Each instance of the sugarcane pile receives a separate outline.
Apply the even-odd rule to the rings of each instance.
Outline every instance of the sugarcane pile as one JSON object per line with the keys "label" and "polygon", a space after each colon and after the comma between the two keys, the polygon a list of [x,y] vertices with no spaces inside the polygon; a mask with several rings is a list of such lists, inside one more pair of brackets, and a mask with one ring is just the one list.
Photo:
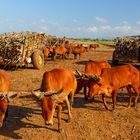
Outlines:
{"label": "sugarcane pile", "polygon": [[46,47],[47,46],[57,46],[62,44],[65,40],[65,38],[58,38],[54,36],[48,36],[47,41]]}
{"label": "sugarcane pile", "polygon": [[11,64],[9,63],[16,64],[22,62],[27,56],[28,58],[30,54],[31,56],[31,50],[32,50],[36,48],[43,48],[46,43],[47,39],[47,37],[44,33],[28,32],[22,32],[18,33],[14,32],[8,32],[10,33],[6,33],[0,34],[0,56],[4,63],[5,64]]}
{"label": "sugarcane pile", "polygon": [[139,57],[140,42],[140,36],[128,36],[124,37],[118,38],[116,40],[115,51],[116,49],[116,56],[119,58],[123,58],[127,61],[129,62],[136,61],[138,60],[140,56]]}

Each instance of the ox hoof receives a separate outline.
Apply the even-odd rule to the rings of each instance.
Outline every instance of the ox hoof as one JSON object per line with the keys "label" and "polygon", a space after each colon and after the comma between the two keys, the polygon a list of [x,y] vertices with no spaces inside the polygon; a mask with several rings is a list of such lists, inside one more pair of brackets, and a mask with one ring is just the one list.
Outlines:
{"label": "ox hoof", "polygon": [[112,109],[112,112],[115,113],[117,112],[116,109]]}
{"label": "ox hoof", "polygon": [[53,122],[45,122],[45,126],[46,125],[52,126],[53,124]]}
{"label": "ox hoof", "polygon": [[70,117],[67,121],[69,124],[71,122],[71,118]]}
{"label": "ox hoof", "polygon": [[63,129],[62,128],[58,128],[58,132],[61,133],[63,132]]}
{"label": "ox hoof", "polygon": [[[108,107],[105,107],[106,110],[109,110]],[[112,112],[114,110],[113,108]]]}
{"label": "ox hoof", "polygon": [[127,108],[130,108],[131,106],[132,105],[128,105]]}
{"label": "ox hoof", "polygon": [[137,109],[136,105],[132,107],[134,107],[134,109]]}

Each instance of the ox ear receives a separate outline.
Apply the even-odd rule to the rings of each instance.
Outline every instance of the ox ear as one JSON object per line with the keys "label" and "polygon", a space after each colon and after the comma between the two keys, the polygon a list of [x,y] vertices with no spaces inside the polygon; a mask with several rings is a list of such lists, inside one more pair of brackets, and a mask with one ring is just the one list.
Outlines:
{"label": "ox ear", "polygon": [[10,101],[16,97],[17,95],[17,93],[12,92],[9,92],[8,96],[7,94],[7,100]]}

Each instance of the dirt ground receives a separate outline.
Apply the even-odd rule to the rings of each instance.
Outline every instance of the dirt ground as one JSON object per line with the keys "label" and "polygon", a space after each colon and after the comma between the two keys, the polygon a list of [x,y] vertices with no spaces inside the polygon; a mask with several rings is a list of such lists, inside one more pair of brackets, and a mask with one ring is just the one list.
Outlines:
{"label": "dirt ground", "polygon": [[62,121],[63,129],[62,133],[57,133],[57,123],[56,112],[54,118],[54,126],[45,126],[41,113],[40,101],[36,100],[31,94],[30,92],[32,89],[36,89],[40,87],[43,72],[56,68],[61,67],[65,67],[71,70],[74,70],[74,62],[76,63],[79,70],[82,71],[84,70],[84,64],[91,60],[107,60],[110,62],[112,55],[112,50],[108,49],[103,51],[100,50],[87,52],[83,54],[80,60],[72,60],[74,59],[66,60],[58,60],[54,61],[48,60],[45,65],[44,69],[40,70],[30,69],[26,69],[22,68],[15,71],[8,71],[9,75],[11,79],[11,91],[18,91],[18,96],[10,104],[9,109],[9,113],[6,123],[5,121],[4,127],[0,129],[0,140],[18,139],[29,140],[39,140],[43,139],[50,140],[108,140],[140,140],[140,98],[138,105],[136,109],[132,108],[127,108],[128,100],[129,98],[127,93],[122,93],[120,92],[117,98],[117,108],[115,112],[111,111],[112,107],[112,103],[111,98],[107,98],[110,109],[109,111],[106,111],[103,105],[102,101],[101,96],[96,97],[94,102],[84,100],[83,90],[79,92],[81,93],[75,95],[75,98],[72,113],[72,121],[69,123],[67,123],[67,111],[64,104],[62,116]]}

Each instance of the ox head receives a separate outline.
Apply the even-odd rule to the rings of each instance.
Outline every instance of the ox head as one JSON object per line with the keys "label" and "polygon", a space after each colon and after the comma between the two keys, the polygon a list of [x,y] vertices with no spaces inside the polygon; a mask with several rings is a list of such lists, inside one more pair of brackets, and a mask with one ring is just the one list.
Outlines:
{"label": "ox head", "polygon": [[89,87],[89,91],[88,95],[89,97],[93,97],[97,95],[103,94],[107,96],[110,96],[112,92],[112,87],[108,84],[107,84],[103,78],[102,76],[102,78],[99,76],[95,76],[91,75],[89,76],[88,74],[89,80],[89,85],[88,83]]}
{"label": "ox head", "polygon": [[89,89],[88,96],[89,97],[93,97],[98,94],[100,82],[101,82],[101,77],[96,75],[93,75],[85,74],[85,77],[89,79],[88,84]]}
{"label": "ox head", "polygon": [[53,117],[56,105],[58,102],[61,102],[61,100],[63,97],[61,95],[62,91],[63,93],[63,88],[57,91],[53,91],[41,92],[33,92],[31,93],[37,97],[37,98],[41,99],[42,115],[44,119],[46,125],[53,125]]}
{"label": "ox head", "polygon": [[2,127],[3,123],[3,121],[5,121],[8,114],[8,102],[12,100],[15,96],[16,97],[17,94],[15,93],[10,92],[9,94],[2,92],[0,92],[0,129]]}

